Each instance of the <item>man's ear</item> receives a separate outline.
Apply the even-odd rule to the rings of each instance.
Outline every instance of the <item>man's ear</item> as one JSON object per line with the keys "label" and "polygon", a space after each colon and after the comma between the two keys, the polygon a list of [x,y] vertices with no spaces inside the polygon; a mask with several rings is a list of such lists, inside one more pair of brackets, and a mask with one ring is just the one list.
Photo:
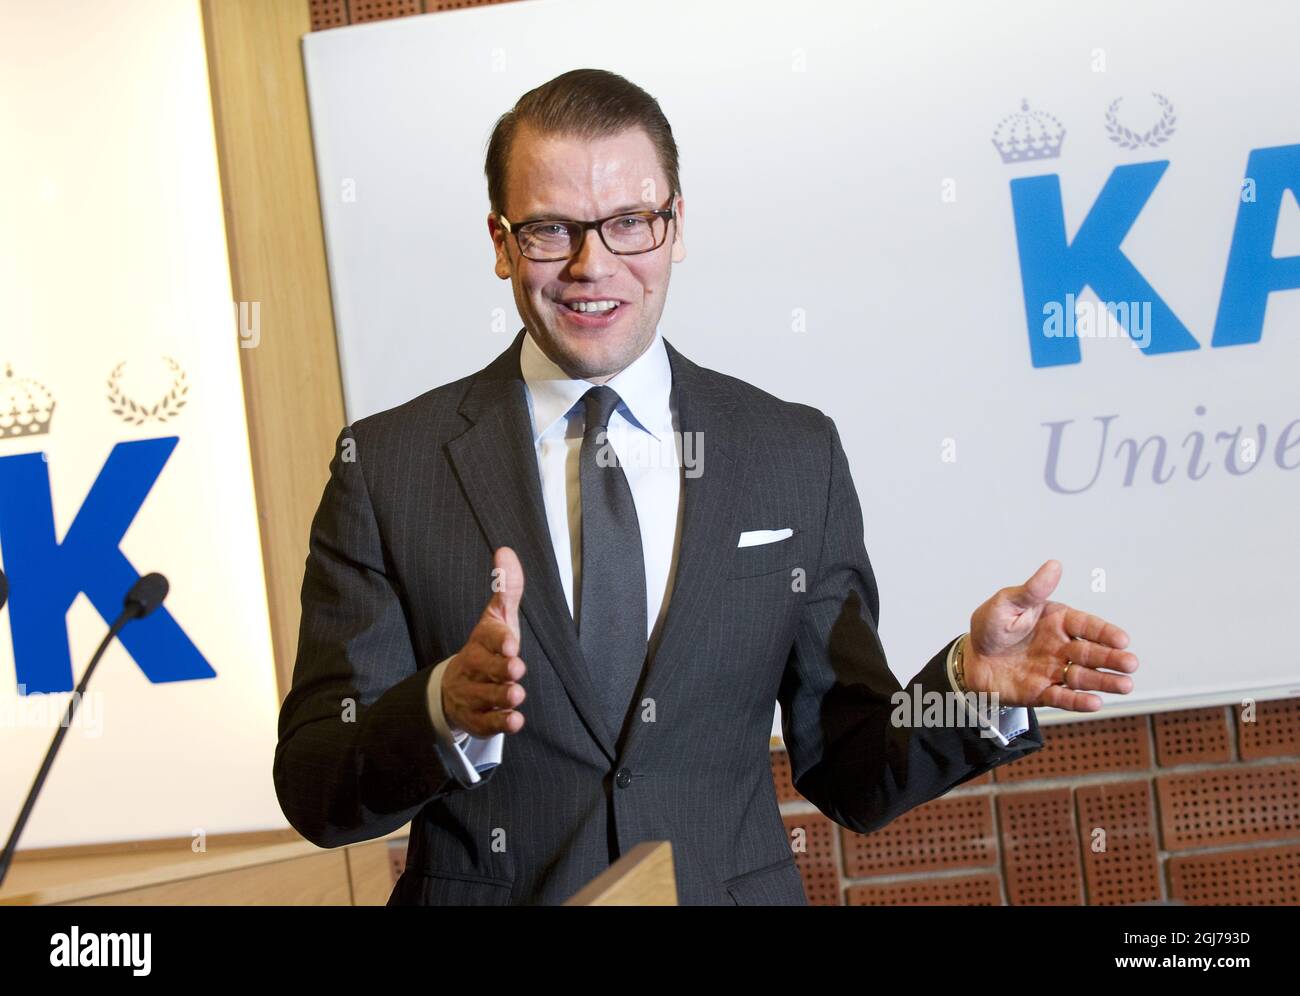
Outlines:
{"label": "man's ear", "polygon": [[686,257],[686,250],[683,231],[684,221],[684,198],[678,194],[673,224],[674,228],[674,236],[672,248],[672,261],[676,263],[681,262]]}
{"label": "man's ear", "polygon": [[508,234],[498,222],[494,212],[489,212],[487,219],[488,230],[493,242],[496,256],[494,271],[500,279],[509,280],[511,276],[511,263],[505,245]]}

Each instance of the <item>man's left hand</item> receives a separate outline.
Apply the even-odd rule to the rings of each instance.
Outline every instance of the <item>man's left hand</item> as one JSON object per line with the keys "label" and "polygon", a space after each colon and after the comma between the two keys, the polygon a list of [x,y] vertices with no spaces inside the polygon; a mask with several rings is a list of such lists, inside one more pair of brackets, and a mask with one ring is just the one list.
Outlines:
{"label": "man's left hand", "polygon": [[996,693],[1001,706],[1047,706],[1084,713],[1100,710],[1103,700],[1091,691],[1126,694],[1133,689],[1133,680],[1124,675],[1138,670],[1137,656],[1125,650],[1130,638],[1121,628],[1099,617],[1047,599],[1061,580],[1061,563],[1051,559],[1043,564],[1025,584],[1000,590],[974,612],[963,652],[963,668],[967,685],[974,692]]}

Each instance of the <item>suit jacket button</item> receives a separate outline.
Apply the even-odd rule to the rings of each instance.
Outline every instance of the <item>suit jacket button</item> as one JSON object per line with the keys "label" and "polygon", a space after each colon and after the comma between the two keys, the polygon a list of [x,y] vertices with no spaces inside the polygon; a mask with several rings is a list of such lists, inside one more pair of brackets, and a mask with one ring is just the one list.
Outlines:
{"label": "suit jacket button", "polygon": [[616,785],[621,788],[626,788],[632,782],[632,775],[629,769],[625,768],[620,768],[616,774],[615,779]]}

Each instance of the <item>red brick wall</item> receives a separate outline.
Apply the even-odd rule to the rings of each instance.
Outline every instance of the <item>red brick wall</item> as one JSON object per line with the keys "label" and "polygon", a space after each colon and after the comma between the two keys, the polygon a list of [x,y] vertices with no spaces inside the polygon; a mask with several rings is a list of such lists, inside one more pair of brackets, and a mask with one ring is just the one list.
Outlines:
{"label": "red brick wall", "polygon": [[772,750],[772,767],[781,807],[810,902],[815,905],[1032,904],[1104,905],[1164,902],[1223,905],[1300,903],[1300,698],[1257,704],[1253,722],[1244,720],[1240,707],[1222,707],[1043,726],[1045,749],[985,775],[865,836],[836,826],[793,790],[786,751]]}
{"label": "red brick wall", "polygon": [[430,13],[502,2],[512,2],[512,0],[306,0],[310,4],[312,31],[371,21],[424,13]]}

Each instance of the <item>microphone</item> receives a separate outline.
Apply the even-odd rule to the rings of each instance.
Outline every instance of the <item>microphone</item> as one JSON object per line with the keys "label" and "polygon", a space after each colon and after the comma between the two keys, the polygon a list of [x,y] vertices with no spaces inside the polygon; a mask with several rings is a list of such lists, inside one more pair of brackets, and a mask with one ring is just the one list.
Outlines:
{"label": "microphone", "polygon": [[[16,851],[18,841],[73,718],[95,668],[112,639],[131,621],[147,616],[160,606],[168,593],[169,586],[165,577],[158,573],[151,573],[137,580],[125,597],[122,610],[101,642],[69,702],[67,711],[46,755],[42,766],[22,808],[0,859],[0,885],[2,885]],[[8,595],[8,582],[0,571],[0,608]]]}
{"label": "microphone", "polygon": [[124,601],[123,615],[129,614],[129,618],[142,618],[150,614],[162,603],[169,591],[169,585],[164,575],[154,572],[139,579],[131,588]]}

